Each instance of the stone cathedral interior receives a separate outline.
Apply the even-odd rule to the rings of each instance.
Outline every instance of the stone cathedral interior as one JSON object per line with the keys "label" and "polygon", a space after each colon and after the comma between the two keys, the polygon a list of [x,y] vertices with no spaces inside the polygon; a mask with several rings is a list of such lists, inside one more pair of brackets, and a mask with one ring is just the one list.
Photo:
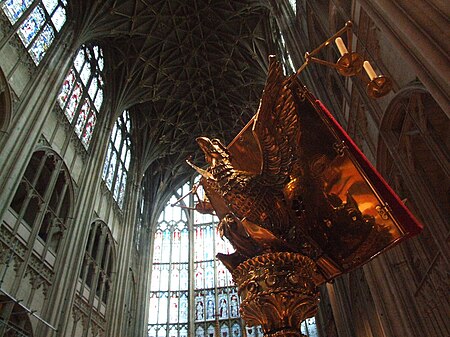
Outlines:
{"label": "stone cathedral interior", "polygon": [[[0,337],[97,337],[263,337],[262,327],[246,325],[239,311],[240,299],[230,273],[214,255],[234,250],[228,241],[221,239],[216,229],[217,218],[198,209],[197,193],[189,194],[197,185],[199,177],[185,161],[190,158],[201,166],[204,159],[195,141],[198,136],[216,137],[228,144],[257,111],[269,65],[268,56],[274,54],[282,63],[286,74],[295,73],[305,60],[305,52],[311,52],[351,20],[353,31],[352,48],[372,64],[376,72],[390,77],[393,89],[384,97],[372,100],[360,78],[341,76],[334,68],[312,63],[297,77],[318,97],[425,228],[420,234],[382,253],[363,266],[322,285],[318,313],[301,324],[301,334],[311,337],[450,337],[449,203],[450,199],[449,62],[450,4],[439,0],[370,1],[366,0],[186,0],[0,0]],[[332,43],[317,55],[333,63],[339,56],[339,50]]]}

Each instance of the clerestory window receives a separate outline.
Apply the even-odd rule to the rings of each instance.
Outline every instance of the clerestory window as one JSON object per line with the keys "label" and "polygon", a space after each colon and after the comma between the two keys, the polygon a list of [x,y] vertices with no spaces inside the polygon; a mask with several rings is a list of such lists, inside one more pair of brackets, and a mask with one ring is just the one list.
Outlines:
{"label": "clerestory window", "polygon": [[128,111],[124,111],[122,115],[117,120],[114,125],[109,142],[102,176],[108,189],[112,192],[114,200],[116,201],[120,208],[123,208],[127,178],[130,162],[131,151],[130,128],[130,120]]}
{"label": "clerestory window", "polygon": [[42,0],[38,1],[28,0],[7,0],[1,2],[0,6],[6,16],[16,31],[18,36],[36,65],[40,63],[58,33],[62,28],[66,21],[66,12],[67,0]]}
{"label": "clerestory window", "polygon": [[102,50],[98,46],[92,45],[83,45],[78,51],[74,59],[73,64],[62,84],[57,100],[59,107],[63,110],[66,117],[73,128],[75,133],[87,150],[91,141],[98,115],[103,102],[104,78],[103,73],[104,63]]}

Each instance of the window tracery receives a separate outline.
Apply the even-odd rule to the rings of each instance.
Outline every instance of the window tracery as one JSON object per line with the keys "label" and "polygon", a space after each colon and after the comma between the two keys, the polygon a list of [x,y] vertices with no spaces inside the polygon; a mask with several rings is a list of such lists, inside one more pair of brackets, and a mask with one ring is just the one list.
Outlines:
{"label": "window tracery", "polygon": [[[228,270],[214,257],[218,252],[229,253],[233,250],[229,243],[221,240],[216,232],[217,218],[211,215],[203,214],[187,208],[171,207],[172,203],[191,189],[192,183],[187,183],[172,197],[159,218],[154,236],[153,255],[153,264],[151,286],[149,322],[148,337],[170,336],[187,337],[190,323],[194,330],[190,335],[198,337],[232,337],[242,337],[242,327],[239,312],[239,299]],[[190,277],[194,280],[193,291],[189,291]],[[189,311],[193,312],[194,322],[189,322]],[[183,207],[193,207],[192,199],[189,204],[183,204]],[[189,250],[190,242],[193,247],[191,254]],[[188,222],[188,218],[194,219]],[[198,192],[202,194],[199,187]]]}
{"label": "window tracery", "polygon": [[102,49],[95,45],[83,45],[78,51],[74,59],[72,66],[64,80],[57,98],[58,105],[64,112],[67,119],[74,129],[75,133],[87,150],[91,141],[97,118],[103,102],[103,92],[104,88],[103,71],[104,65]]}
{"label": "window tracery", "polygon": [[17,26],[17,33],[21,41],[36,65],[40,63],[49,48],[54,40],[57,33],[59,33],[66,21],[66,12],[67,0],[42,0],[38,1],[28,0],[7,0],[1,2],[1,7],[4,13],[12,25]]}
{"label": "window tracery", "polygon": [[113,195],[114,200],[116,201],[120,208],[123,208],[127,178],[130,162],[131,153],[130,152],[131,145],[130,134],[130,123],[129,112],[125,110],[115,123],[112,131],[104,165],[102,177],[106,185]]}

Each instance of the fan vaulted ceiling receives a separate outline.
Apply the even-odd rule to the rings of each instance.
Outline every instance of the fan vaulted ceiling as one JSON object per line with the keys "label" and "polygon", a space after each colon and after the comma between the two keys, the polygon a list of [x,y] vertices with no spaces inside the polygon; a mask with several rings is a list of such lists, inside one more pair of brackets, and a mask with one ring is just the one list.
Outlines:
{"label": "fan vaulted ceiling", "polygon": [[178,184],[192,172],[183,161],[189,156],[199,152],[195,140],[197,136],[204,135],[222,138],[226,142],[230,141],[256,110],[265,80],[269,53],[276,53],[273,22],[270,15],[270,5],[264,1],[166,0],[162,1],[136,0],[104,1],[72,1],[71,10],[75,19],[75,33],[77,45],[93,41],[103,47],[109,74],[106,80],[114,113],[118,115],[125,109],[129,109],[133,120],[134,153],[143,172],[150,176],[159,176],[159,180],[172,179],[171,185]]}

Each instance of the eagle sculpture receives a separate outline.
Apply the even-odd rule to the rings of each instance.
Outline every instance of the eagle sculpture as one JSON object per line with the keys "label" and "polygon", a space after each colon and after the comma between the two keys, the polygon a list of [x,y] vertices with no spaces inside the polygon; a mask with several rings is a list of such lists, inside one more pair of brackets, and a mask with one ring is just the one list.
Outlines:
{"label": "eagle sculpture", "polygon": [[[205,170],[188,161],[190,165],[202,175],[201,183],[220,220],[218,231],[229,240],[237,251],[230,255],[220,254],[216,255],[230,271],[247,259],[264,253],[285,251],[301,253],[313,259],[326,281],[363,263],[410,232],[417,233],[421,227],[397,199],[379,176],[372,174],[373,169],[346,134],[340,135],[341,129],[308,91],[300,83],[295,74],[287,77],[283,75],[282,65],[274,57],[270,57],[267,79],[257,113],[230,145],[226,146],[217,139],[198,137],[197,141],[209,166]],[[398,206],[400,217],[413,222],[409,228],[402,228],[392,215],[381,196],[385,196],[393,205]],[[367,165],[366,172],[362,172],[363,165]]]}
{"label": "eagle sculpture", "polygon": [[[264,251],[290,251],[294,250],[307,251],[308,255],[312,254],[311,241],[306,239],[302,230],[302,219],[291,205],[297,196],[293,191],[294,183],[291,174],[298,166],[301,130],[294,99],[292,78],[284,77],[282,67],[275,57],[270,57],[268,76],[259,108],[253,122],[252,131],[260,157],[260,166],[258,170],[248,171],[234,167],[231,152],[217,139],[210,139],[206,137],[198,137],[197,141],[204,154],[209,167],[204,170],[190,163],[203,177],[202,183],[209,198],[214,200],[213,195],[220,195],[227,209],[219,225],[219,232],[228,238],[238,251],[230,257],[219,254],[219,258],[228,266]],[[288,242],[296,242],[295,248]]]}

